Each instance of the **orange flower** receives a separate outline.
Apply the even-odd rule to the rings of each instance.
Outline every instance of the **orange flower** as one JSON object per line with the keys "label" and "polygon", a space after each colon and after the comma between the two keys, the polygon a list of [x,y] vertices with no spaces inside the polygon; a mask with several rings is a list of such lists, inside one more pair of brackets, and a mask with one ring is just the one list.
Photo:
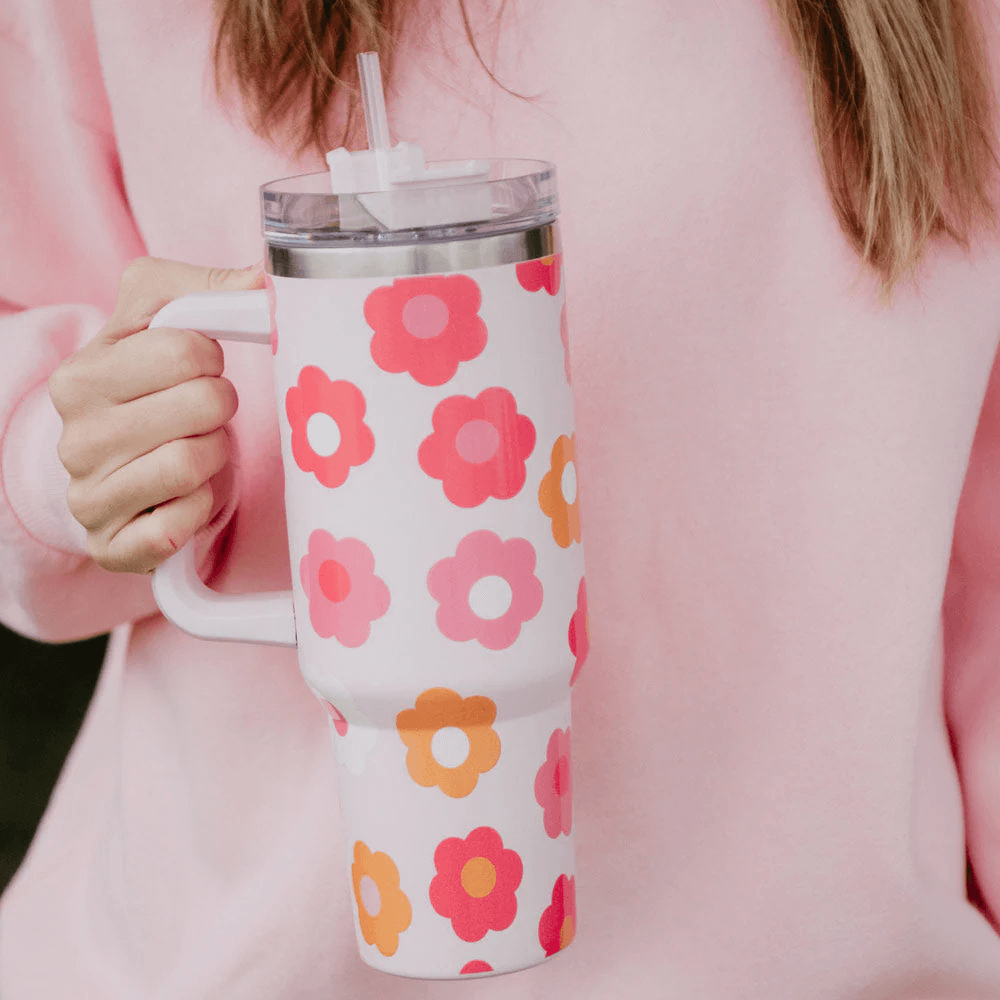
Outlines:
{"label": "orange flower", "polygon": [[409,749],[406,760],[408,771],[415,782],[422,787],[438,787],[451,798],[461,798],[470,794],[477,785],[479,775],[493,768],[499,759],[501,749],[499,736],[492,727],[497,712],[495,704],[485,696],[474,696],[463,699],[454,691],[444,688],[433,688],[425,691],[417,698],[415,708],[402,711],[397,715],[396,724],[399,736]]}
{"label": "orange flower", "polygon": [[398,947],[399,935],[411,925],[412,909],[408,896],[399,889],[399,872],[391,858],[383,852],[372,853],[361,840],[354,844],[354,860],[351,871],[359,921],[363,938],[369,945],[374,944],[385,957],[393,955]]}
{"label": "orange flower", "polygon": [[561,435],[554,444],[551,454],[550,469],[544,476],[540,485],[538,497],[541,509],[551,519],[553,538],[560,547],[568,548],[574,541],[581,542],[579,507],[576,479],[575,446],[575,435],[567,436]]}

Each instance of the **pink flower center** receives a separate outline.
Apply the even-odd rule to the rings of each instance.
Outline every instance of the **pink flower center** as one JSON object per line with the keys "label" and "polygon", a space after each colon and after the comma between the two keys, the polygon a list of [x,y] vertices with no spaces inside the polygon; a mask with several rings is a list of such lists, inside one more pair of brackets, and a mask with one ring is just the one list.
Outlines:
{"label": "pink flower center", "polygon": [[344,600],[351,591],[351,581],[350,576],[346,568],[336,560],[328,559],[320,564],[318,572],[318,581],[321,592],[331,602],[338,603]]}
{"label": "pink flower center", "polygon": [[467,462],[476,464],[486,462],[496,454],[500,443],[500,436],[495,426],[488,421],[481,419],[475,419],[463,424],[455,438],[455,447],[460,457]]}
{"label": "pink flower center", "polygon": [[567,793],[569,789],[569,762],[567,756],[560,756],[557,761],[553,773],[553,788],[557,796],[561,797]]}
{"label": "pink flower center", "polygon": [[445,302],[435,295],[423,294],[409,299],[404,306],[401,314],[402,324],[409,334],[420,339],[429,339],[440,335],[447,327],[449,320],[449,311]]}

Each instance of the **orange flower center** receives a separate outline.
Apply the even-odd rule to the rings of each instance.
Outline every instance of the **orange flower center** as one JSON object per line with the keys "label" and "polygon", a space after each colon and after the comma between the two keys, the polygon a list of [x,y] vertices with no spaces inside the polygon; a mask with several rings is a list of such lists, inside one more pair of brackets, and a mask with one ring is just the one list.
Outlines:
{"label": "orange flower center", "polygon": [[335,560],[329,559],[322,562],[318,571],[318,581],[321,592],[330,601],[336,603],[343,601],[351,591],[351,581],[350,576],[346,568]]}
{"label": "orange flower center", "polygon": [[464,864],[461,874],[461,884],[466,893],[474,898],[484,898],[492,892],[496,884],[497,874],[494,866],[486,857],[473,857]]}
{"label": "orange flower center", "polygon": [[560,950],[564,949],[572,942],[575,931],[573,916],[567,915],[562,924],[560,930]]}

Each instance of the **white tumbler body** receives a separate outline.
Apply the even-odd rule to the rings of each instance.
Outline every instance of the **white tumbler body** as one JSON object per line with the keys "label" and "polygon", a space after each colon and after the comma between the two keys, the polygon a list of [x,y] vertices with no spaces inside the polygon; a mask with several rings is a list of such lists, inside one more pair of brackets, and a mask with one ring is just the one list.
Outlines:
{"label": "white tumbler body", "polygon": [[272,337],[299,662],[306,681],[326,708],[336,756],[359,949],[366,963],[388,972],[433,980],[512,972],[553,956],[572,940],[576,921],[573,845],[570,688],[589,645],[561,252],[530,260],[430,274],[347,277],[268,275],[274,325]]}

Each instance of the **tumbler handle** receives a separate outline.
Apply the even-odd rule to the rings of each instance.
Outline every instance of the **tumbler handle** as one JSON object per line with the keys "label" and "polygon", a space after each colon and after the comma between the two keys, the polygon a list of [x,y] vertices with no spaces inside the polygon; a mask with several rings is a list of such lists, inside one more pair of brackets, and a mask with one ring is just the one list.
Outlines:
{"label": "tumbler handle", "polygon": [[[285,646],[296,646],[296,636],[291,590],[242,595],[219,594],[204,584],[197,574],[193,541],[189,542],[154,571],[152,583],[156,603],[167,619],[187,633],[203,639],[251,642]],[[271,336],[271,316],[267,290],[192,293],[174,300],[162,308],[149,324],[150,328],[167,327],[196,330],[213,339],[269,344]]]}

